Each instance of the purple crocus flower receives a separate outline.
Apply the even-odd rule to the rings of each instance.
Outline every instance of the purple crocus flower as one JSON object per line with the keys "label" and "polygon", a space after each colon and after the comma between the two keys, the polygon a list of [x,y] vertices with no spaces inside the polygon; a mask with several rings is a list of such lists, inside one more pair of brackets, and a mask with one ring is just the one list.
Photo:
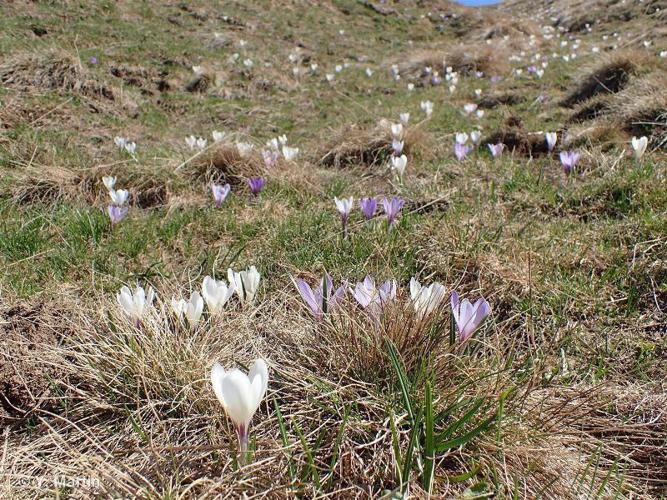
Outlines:
{"label": "purple crocus flower", "polygon": [[366,220],[372,219],[375,213],[377,205],[377,200],[373,197],[364,198],[360,199],[360,207]]}
{"label": "purple crocus flower", "polygon": [[352,291],[355,299],[366,312],[373,318],[377,320],[386,304],[392,301],[396,298],[396,290],[397,286],[395,280],[388,280],[380,286],[376,288],[374,279],[367,275],[363,282],[358,282]]}
{"label": "purple crocus flower", "polygon": [[398,215],[402,208],[404,204],[404,200],[400,198],[396,197],[392,197],[392,199],[383,198],[382,203],[388,222],[390,230],[392,228]]}
{"label": "purple crocus flower", "polygon": [[123,220],[128,214],[128,207],[123,207],[112,205],[107,206],[107,212],[110,218],[112,226],[116,224]]}
{"label": "purple crocus flower", "polygon": [[487,301],[480,297],[473,306],[467,298],[459,303],[459,297],[456,291],[453,291],[451,297],[452,314],[459,333],[459,338],[462,343],[472,336],[472,335],[482,322],[490,313],[490,307]]}
{"label": "purple crocus flower", "polygon": [[465,145],[458,142],[456,142],[454,148],[455,155],[459,162],[465,160],[468,154],[471,150],[471,147]]}
{"label": "purple crocus flower", "polygon": [[504,148],[505,147],[503,143],[500,143],[496,144],[488,144],[488,147],[491,153],[494,158],[499,156],[502,155]]}
{"label": "purple crocus flower", "polygon": [[581,155],[577,152],[571,151],[562,151],[560,154],[560,158],[563,168],[563,169],[566,174],[570,174],[574,169]]}
{"label": "purple crocus flower", "polygon": [[99,62],[95,56],[91,56],[89,60],[90,64],[95,65]]}
{"label": "purple crocus flower", "polygon": [[527,68],[527,71],[529,74],[533,74],[537,73],[538,67],[534,65],[532,65]]}
{"label": "purple crocus flower", "polygon": [[264,187],[266,182],[264,178],[260,177],[253,177],[248,180],[248,182],[251,192],[254,196],[258,196]]}
{"label": "purple crocus flower", "polygon": [[229,194],[231,189],[229,184],[222,185],[214,184],[211,187],[213,195],[216,208],[220,208],[222,204],[225,200]]}
{"label": "purple crocus flower", "polygon": [[321,319],[323,315],[330,311],[332,311],[343,298],[345,294],[346,285],[342,285],[334,290],[333,280],[327,272],[322,279],[319,286],[313,290],[305,280],[298,278],[294,280],[295,285],[302,298],[313,314],[317,319]]}
{"label": "purple crocus flower", "polygon": [[502,80],[503,78],[503,77],[499,75],[495,75],[491,77],[490,80],[492,83],[496,83]]}

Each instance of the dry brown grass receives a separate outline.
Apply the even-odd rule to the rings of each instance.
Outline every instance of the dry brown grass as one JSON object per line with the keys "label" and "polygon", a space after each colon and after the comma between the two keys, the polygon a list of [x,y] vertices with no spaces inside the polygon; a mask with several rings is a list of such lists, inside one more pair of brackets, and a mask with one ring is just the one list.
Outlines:
{"label": "dry brown grass", "polygon": [[227,182],[233,185],[241,185],[250,177],[262,175],[266,170],[260,153],[257,148],[246,156],[240,154],[235,144],[227,143],[212,144],[206,151],[190,162],[184,169],[185,173],[199,180],[218,182]]}
{"label": "dry brown grass", "polygon": [[114,92],[108,87],[97,81],[89,75],[78,59],[64,51],[54,49],[49,52],[38,54],[31,52],[18,53],[7,59],[0,65],[0,82],[6,86],[17,87],[23,90],[37,89],[41,91],[48,90],[54,90],[64,92],[73,92],[88,97],[104,100],[114,101]]}
{"label": "dry brown grass", "polygon": [[636,51],[616,52],[605,57],[602,62],[596,62],[594,66],[583,69],[570,92],[561,102],[562,106],[570,107],[588,100],[595,96],[602,94],[613,94],[619,92],[628,85],[632,77],[645,71],[655,63],[644,51]]}
{"label": "dry brown grass", "polygon": [[492,47],[484,43],[468,43],[436,50],[424,50],[411,52],[397,61],[401,75],[413,80],[429,77],[424,72],[424,67],[430,67],[439,72],[443,77],[447,67],[462,75],[470,75],[480,71],[488,75],[505,73],[507,69],[507,62],[506,51],[498,47]]}
{"label": "dry brown grass", "polygon": [[[315,155],[316,162],[325,167],[344,168],[362,166],[371,169],[376,169],[387,164],[392,153],[392,139],[390,129],[390,123],[386,120],[382,120],[373,127],[365,127],[354,124],[345,126],[333,131],[328,135],[330,138]],[[425,148],[421,147],[428,142],[429,138],[418,124],[411,126],[404,126],[404,133],[403,137],[405,154],[421,154]]]}
{"label": "dry brown grass", "polygon": [[[19,420],[5,438],[2,493],[13,498],[54,493],[53,477],[90,478],[76,490],[80,495],[185,495],[200,496],[254,494],[273,496],[316,495],[312,484],[290,484],[288,464],[301,473],[307,469],[307,457],[296,431],[297,424],[312,448],[322,483],[339,496],[375,496],[397,486],[387,412],[395,404],[390,365],[381,344],[388,338],[395,341],[407,369],[415,371],[427,357],[435,362],[436,403],[440,409],[456,398],[484,397],[493,408],[497,395],[512,386],[516,371],[505,362],[510,336],[492,330],[473,343],[475,347],[469,354],[435,341],[417,341],[434,327],[411,316],[410,309],[396,309],[377,333],[379,342],[368,342],[369,324],[354,312],[345,323],[317,324],[294,312],[293,298],[239,310],[234,306],[219,319],[206,319],[195,331],[174,322],[166,301],[178,288],[162,282],[157,310],[138,329],[131,326],[109,298],[64,312],[55,324],[40,316],[33,319],[40,328],[58,328],[63,337],[60,347],[32,352],[34,366],[59,367],[60,377],[31,410],[31,431]],[[630,388],[615,411],[601,412],[617,393],[568,388],[541,389],[536,380],[523,382],[506,401],[502,425],[473,446],[481,472],[499,475],[499,494],[514,491],[517,482],[528,495],[543,490],[558,498],[575,498],[575,490],[613,495],[621,480],[613,467],[631,465],[630,489],[644,479],[659,487],[661,478],[647,475],[661,461],[664,413],[659,398],[635,402],[641,393]],[[207,374],[213,361],[243,366],[259,355],[268,358],[270,366],[269,394],[254,419],[252,431],[257,448],[253,463],[237,471],[234,464],[235,434],[210,389]],[[459,495],[469,483],[456,484],[446,478],[469,470],[472,447],[451,451],[436,462],[436,495]],[[402,450],[408,445],[407,415],[395,412]],[[287,427],[288,447],[282,444],[274,402],[278,403]],[[416,476],[411,479],[411,494],[424,496]],[[617,420],[631,418],[636,424],[623,426],[620,435]],[[599,440],[616,432],[614,445]],[[5,359],[15,359],[19,352],[5,350]],[[340,448],[336,447],[337,436],[344,424]]]}
{"label": "dry brown grass", "polygon": [[613,121],[629,134],[640,136],[647,135],[654,147],[665,147],[667,143],[667,71],[657,71],[635,80],[625,90],[614,96],[610,104],[610,114]]}

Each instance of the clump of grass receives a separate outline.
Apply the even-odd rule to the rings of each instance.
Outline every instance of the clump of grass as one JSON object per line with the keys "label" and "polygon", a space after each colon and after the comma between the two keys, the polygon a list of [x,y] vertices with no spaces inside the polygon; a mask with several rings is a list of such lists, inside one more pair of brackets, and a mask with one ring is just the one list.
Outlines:
{"label": "clump of grass", "polygon": [[81,64],[79,60],[64,51],[54,49],[49,52],[39,54],[32,52],[21,52],[5,60],[0,66],[0,82],[8,86],[16,86],[26,90],[34,89],[42,91],[47,90],[54,90],[62,92],[73,92],[85,96],[114,101],[114,94],[111,89],[91,77]]}
{"label": "clump of grass", "polygon": [[[376,126],[368,128],[355,125],[350,125],[342,127],[330,134],[330,138],[316,155],[319,164],[327,167],[342,168],[361,166],[373,169],[387,164],[392,153],[392,140],[389,122],[382,119]],[[427,139],[419,126],[409,126],[404,129],[404,153],[411,153],[416,151],[421,143]]]}
{"label": "clump of grass", "polygon": [[402,59],[399,65],[400,73],[410,79],[418,79],[424,77],[424,68],[428,66],[444,75],[447,67],[462,75],[471,75],[478,71],[489,75],[505,73],[506,63],[500,51],[484,44],[476,44],[472,43],[453,47],[445,50],[412,52]]}
{"label": "clump of grass", "polygon": [[632,81],[630,85],[611,100],[609,113],[613,121],[630,134],[639,136],[646,135],[654,146],[664,148],[667,144],[667,73],[663,71],[657,71]]}
{"label": "clump of grass", "polygon": [[611,94],[618,93],[629,84],[632,76],[643,71],[648,63],[648,59],[644,53],[639,51],[626,53],[616,53],[605,58],[602,62],[598,63],[593,67],[584,69],[568,95],[561,101],[560,105],[570,107],[588,100],[600,94]]}
{"label": "clump of grass", "polygon": [[227,143],[215,144],[188,164],[185,169],[188,174],[199,180],[222,182],[227,182],[233,185],[240,185],[248,178],[264,174],[265,168],[260,153],[256,150],[245,156],[241,154],[235,144]]}

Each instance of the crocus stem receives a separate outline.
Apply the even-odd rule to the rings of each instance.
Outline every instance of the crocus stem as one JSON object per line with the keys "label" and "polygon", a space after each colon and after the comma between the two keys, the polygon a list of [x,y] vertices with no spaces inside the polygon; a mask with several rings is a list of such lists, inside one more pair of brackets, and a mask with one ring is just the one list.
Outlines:
{"label": "crocus stem", "polygon": [[242,467],[247,464],[248,453],[249,435],[247,428],[242,424],[237,430],[239,449],[238,465]]}

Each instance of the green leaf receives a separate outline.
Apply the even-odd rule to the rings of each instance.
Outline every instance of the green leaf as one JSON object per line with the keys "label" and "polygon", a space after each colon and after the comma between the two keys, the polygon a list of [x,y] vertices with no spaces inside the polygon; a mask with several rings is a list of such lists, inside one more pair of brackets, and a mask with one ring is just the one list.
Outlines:
{"label": "green leaf", "polygon": [[459,437],[442,442],[439,442],[436,446],[436,452],[443,452],[466,444],[476,437],[489,429],[492,425],[496,418],[496,415],[494,414],[479,425],[469,432]]}
{"label": "green leaf", "polygon": [[293,419],[292,423],[300,439],[303,448],[306,455],[306,458],[311,479],[312,479],[317,489],[320,489],[320,481],[319,474],[315,465],[314,457],[311,449],[307,442],[303,433],[300,428],[297,421]]}
{"label": "green leaf", "polygon": [[288,453],[289,443],[285,423],[277,401],[274,397],[274,404],[278,420],[282,443],[288,457],[288,470],[291,482],[294,482],[296,477],[294,467],[293,457],[291,452]]}
{"label": "green leaf", "polygon": [[344,416],[334,444],[333,454],[330,463],[330,477],[328,483],[328,489],[331,489],[333,481],[334,475],[334,469],[338,460],[338,458],[346,425],[350,414],[350,408],[348,405],[345,409]]}
{"label": "green leaf", "polygon": [[425,392],[425,432],[424,455],[423,488],[430,495],[433,478],[435,453],[434,432],[433,405],[431,382],[427,380]]}

